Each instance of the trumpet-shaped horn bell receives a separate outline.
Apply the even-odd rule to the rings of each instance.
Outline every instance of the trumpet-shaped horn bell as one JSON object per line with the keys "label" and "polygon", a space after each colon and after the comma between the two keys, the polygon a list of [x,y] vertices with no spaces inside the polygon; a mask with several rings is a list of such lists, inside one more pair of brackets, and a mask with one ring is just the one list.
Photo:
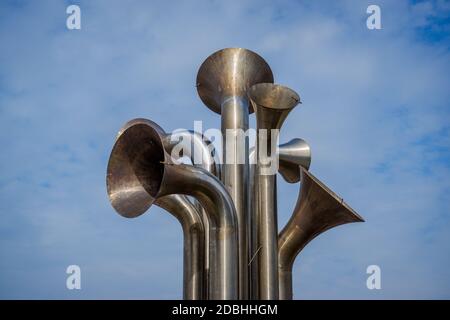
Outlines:
{"label": "trumpet-shaped horn bell", "polygon": [[255,197],[258,203],[254,208],[252,220],[256,221],[257,248],[261,248],[256,267],[259,279],[258,298],[266,300],[278,299],[278,283],[277,242],[278,238],[277,217],[276,172],[267,173],[266,169],[272,169],[272,162],[269,168],[267,160],[273,156],[278,142],[279,130],[290,111],[299,103],[300,99],[297,93],[287,87],[270,83],[257,83],[246,92],[256,114],[257,134],[256,148],[257,152],[256,170],[254,175]]}
{"label": "trumpet-shaped horn bell", "polygon": [[160,188],[164,173],[164,169],[165,155],[162,143],[162,139],[165,134],[162,128],[152,121],[144,119],[136,119],[127,123],[120,131],[110,156],[107,172],[107,189],[111,204],[118,213],[123,216],[129,218],[137,217],[147,211],[154,202]]}
{"label": "trumpet-shaped horn bell", "polygon": [[[126,217],[136,217],[145,212],[151,205],[156,204],[164,205],[163,198],[170,195],[180,194],[194,197],[205,210],[210,224],[210,244],[218,249],[214,261],[210,261],[210,272],[214,281],[209,282],[208,294],[211,299],[236,299],[238,295],[238,280],[236,256],[237,251],[236,213],[231,197],[225,188],[216,177],[204,169],[186,165],[175,165],[170,162],[171,158],[167,151],[164,141],[167,136],[163,129],[153,122],[145,119],[137,119],[128,123],[120,133],[113,148],[108,165],[107,182],[108,194],[112,205],[119,214]],[[203,249],[195,246],[191,251]]]}
{"label": "trumpet-shaped horn bell", "polygon": [[[307,170],[309,170],[311,162],[311,150],[309,144],[304,140],[299,138],[295,138],[287,142],[278,146],[278,152],[279,166],[278,171],[282,176],[288,183],[296,183],[300,181],[300,170],[299,166],[301,166]],[[256,160],[255,147],[251,147],[249,154],[249,163],[254,164]]]}
{"label": "trumpet-shaped horn bell", "polygon": [[258,129],[280,129],[289,112],[300,102],[300,97],[296,92],[286,86],[270,83],[259,83],[252,86],[248,91],[248,96],[256,113]]}
{"label": "trumpet-shaped horn bell", "polygon": [[[227,48],[216,52],[209,56],[202,64],[198,72],[196,81],[198,93],[204,104],[213,111],[220,114],[221,112],[221,106],[224,100],[229,97],[244,97],[248,88],[257,83],[264,82],[273,82],[273,74],[267,62],[260,56],[254,52],[243,48]],[[249,113],[253,112],[250,105]]]}
{"label": "trumpet-shaped horn bell", "polygon": [[300,166],[301,174],[300,193],[293,213],[289,221],[280,233],[278,243],[279,250],[278,263],[279,269],[280,299],[292,299],[292,267],[295,259],[299,252],[313,239],[323,232],[339,225],[355,222],[363,222],[364,220],[340,198],[320,181],[305,169]]}
{"label": "trumpet-shaped horn bell", "polygon": [[111,203],[117,212],[123,216],[131,218],[144,213],[153,203],[171,213],[182,225],[184,237],[184,252],[183,299],[195,300],[205,298],[203,285],[204,273],[204,246],[205,234],[203,222],[197,209],[189,200],[187,196],[172,194],[156,198],[162,183],[164,157],[162,147],[163,130],[154,123],[145,119],[135,119],[126,123],[120,130],[111,154],[107,174],[107,188]]}
{"label": "trumpet-shaped horn bell", "polygon": [[298,138],[294,138],[288,142],[280,145],[278,150],[279,154],[279,172],[288,183],[295,183],[300,181],[300,166],[308,170],[310,166],[311,162],[311,150],[309,144],[305,141]]}

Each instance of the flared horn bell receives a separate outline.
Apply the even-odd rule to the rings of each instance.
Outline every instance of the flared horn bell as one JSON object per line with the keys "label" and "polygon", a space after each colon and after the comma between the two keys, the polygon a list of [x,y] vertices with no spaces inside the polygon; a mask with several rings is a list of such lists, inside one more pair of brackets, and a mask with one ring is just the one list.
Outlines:
{"label": "flared horn bell", "polygon": [[364,222],[363,218],[352,209],[340,198],[309,172],[300,166],[301,177],[300,190],[296,206],[289,221],[280,233],[278,242],[279,252],[278,261],[279,271],[280,299],[292,299],[292,269],[294,261],[300,251],[313,239],[323,232],[339,225],[355,222]]}
{"label": "flared horn bell", "polygon": [[[303,167],[307,170],[309,170],[311,162],[311,150],[309,144],[304,140],[299,138],[295,138],[284,144],[280,144],[277,149],[278,153],[279,164],[278,171],[282,176],[286,182],[291,183],[296,183],[300,181],[300,170],[299,166]],[[255,148],[253,146],[250,150],[249,160],[251,164],[254,164],[256,160]]]}
{"label": "flared horn bell", "polygon": [[[139,216],[164,197],[177,194],[188,195],[198,200],[206,212],[211,228],[210,240],[217,249],[217,261],[211,262],[213,270],[211,272],[218,275],[216,281],[212,282],[208,291],[211,299],[237,299],[237,260],[232,258],[237,255],[236,215],[232,200],[228,192],[216,177],[204,169],[188,165],[174,165],[164,145],[164,140],[167,135],[162,128],[152,121],[144,119],[136,119],[127,124],[120,134],[113,148],[108,165],[107,186],[109,196],[112,205],[119,214],[129,218]],[[206,250],[197,247],[196,250]]]}
{"label": "flared horn bell", "polygon": [[295,183],[300,181],[300,166],[308,170],[310,166],[311,162],[311,149],[309,145],[304,139],[295,138],[284,144],[279,145],[278,151],[279,161],[279,167],[278,171],[288,183]]}
{"label": "flared horn bell", "polygon": [[[221,107],[224,100],[229,97],[242,97],[246,98],[246,90],[256,83],[267,82],[273,82],[273,74],[267,62],[260,56],[256,53],[247,49],[239,48],[227,48],[216,52],[209,56],[202,64],[198,72],[196,81],[198,93],[204,104],[214,112],[221,114]],[[254,112],[249,104],[249,113]]]}
{"label": "flared horn bell", "polygon": [[161,139],[165,136],[163,129],[153,122],[145,119],[135,119],[126,123],[119,132],[117,139],[110,156],[107,172],[107,189],[111,204],[118,213],[123,216],[129,218],[137,217],[145,212],[151,207],[159,193],[164,173],[164,164],[166,156]]}
{"label": "flared horn bell", "polygon": [[297,104],[301,103],[299,95],[293,90],[285,86],[271,83],[258,83],[249,88],[248,96],[255,111],[258,129],[280,129],[284,121],[289,113]]}
{"label": "flared horn bell", "polygon": [[287,87],[270,83],[260,83],[252,86],[247,93],[256,115],[257,136],[256,143],[256,164],[254,174],[254,189],[253,200],[257,203],[253,206],[251,219],[254,230],[253,235],[252,254],[260,250],[257,261],[252,265],[254,277],[257,273],[258,280],[252,289],[254,293],[252,298],[267,300],[278,299],[278,262],[277,246],[278,236],[276,180],[278,161],[275,153],[277,148],[279,132],[288,114],[300,101],[299,94]]}
{"label": "flared horn bell", "polygon": [[[107,175],[107,187],[111,203],[118,213],[129,218],[135,217],[146,211],[153,203],[169,212],[178,220],[182,227],[184,237],[183,272],[183,298],[189,300],[205,299],[204,285],[205,261],[204,250],[205,232],[202,219],[198,210],[185,195],[169,195],[160,197],[155,200],[148,192],[142,183],[142,179],[138,179],[134,169],[136,165],[131,159],[140,159],[141,156],[137,154],[135,150],[130,150],[135,144],[127,130],[132,126],[152,124],[145,119],[135,119],[128,122],[120,129],[116,139],[116,145],[111,154]],[[143,172],[141,167],[143,177],[151,176],[152,172]],[[136,131],[136,127],[131,131]],[[125,136],[121,136],[126,132]]]}
{"label": "flared horn bell", "polygon": [[248,162],[248,136],[242,134],[248,132],[249,120],[249,114],[253,112],[246,93],[249,87],[259,82],[273,82],[273,75],[269,66],[263,58],[254,52],[241,48],[227,48],[218,51],[209,56],[201,65],[197,74],[196,85],[199,97],[208,108],[221,115],[222,146],[222,155],[226,158],[222,167],[221,180],[231,194],[236,210],[238,223],[239,243],[239,299],[248,299],[248,238],[249,234],[248,229],[248,177],[249,171]]}

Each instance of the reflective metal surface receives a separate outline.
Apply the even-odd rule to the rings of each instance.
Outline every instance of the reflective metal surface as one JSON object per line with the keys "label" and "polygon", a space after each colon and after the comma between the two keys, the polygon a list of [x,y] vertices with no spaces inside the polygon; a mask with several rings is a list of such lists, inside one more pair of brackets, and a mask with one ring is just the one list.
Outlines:
{"label": "reflective metal surface", "polygon": [[[254,179],[255,195],[252,216],[252,225],[256,243],[251,250],[253,254],[258,250],[256,268],[251,269],[258,274],[251,277],[258,280],[256,287],[258,291],[252,298],[267,300],[278,299],[278,247],[277,201],[276,186],[276,171],[270,174],[267,170],[268,166],[273,165],[267,160],[271,157],[277,161],[277,157],[272,155],[272,148],[278,144],[278,131],[289,113],[300,101],[299,95],[288,87],[269,83],[254,84],[249,90],[248,95],[256,115],[257,133],[256,149],[257,159]],[[267,152],[257,152],[263,148]],[[273,137],[271,130],[276,130]]]}
{"label": "reflective metal surface", "polygon": [[289,221],[279,235],[278,243],[279,295],[279,299],[292,299],[293,295],[292,290],[292,268],[296,257],[301,250],[314,238],[327,230],[340,225],[353,222],[363,222],[364,220],[340,198],[315,177],[305,169],[300,167],[301,177],[300,190],[295,208]]}
{"label": "reflective metal surface", "polygon": [[252,51],[240,48],[229,48],[218,51],[207,58],[199,69],[196,82],[199,96],[206,106],[215,112],[221,113],[221,126],[223,137],[223,152],[224,156],[221,179],[231,195],[236,209],[239,234],[239,299],[247,299],[249,293],[248,284],[248,260],[249,256],[248,247],[249,236],[248,227],[249,216],[248,211],[249,178],[248,155],[249,148],[247,135],[244,140],[240,137],[248,131],[249,114],[252,110],[246,94],[247,89],[255,83],[264,82],[273,82],[272,71],[264,59]]}
{"label": "reflective metal surface", "polygon": [[[168,153],[174,156],[175,147],[180,151],[182,151],[171,160],[174,161],[184,156],[189,157],[194,166],[200,167],[220,178],[220,166],[216,160],[214,147],[210,141],[199,133],[187,130],[179,131],[179,129],[176,133],[168,134],[164,137],[163,143]],[[208,290],[210,279],[215,277],[214,270],[216,269],[210,270],[210,260],[216,261],[217,250],[215,242],[211,242],[209,238],[210,232],[210,222],[207,214],[197,200],[195,204],[202,217],[205,236],[205,243],[204,262],[205,266],[204,279],[205,285],[204,294],[206,299],[209,295]]]}
{"label": "reflective metal surface", "polygon": [[[300,181],[300,166],[304,166],[308,170],[311,162],[311,153],[309,145],[303,139],[295,138],[284,144],[279,145],[277,149],[279,165],[278,171],[288,183],[295,183]],[[252,212],[250,224],[255,230],[251,235],[250,248],[251,258],[253,258],[250,263],[251,285],[251,295],[252,299],[258,299],[259,295],[258,277],[258,261],[254,258],[260,250],[257,243],[256,228],[255,214],[256,206],[259,202],[256,197],[255,182],[254,175],[255,171],[256,153],[255,147],[252,147],[249,152],[250,166],[250,185],[251,195],[249,203],[250,212]]]}
{"label": "reflective metal surface", "polygon": [[[321,233],[340,224],[363,221],[361,217],[308,171],[311,161],[311,149],[303,139],[294,139],[277,147],[279,130],[289,113],[300,101],[298,94],[286,87],[273,84],[272,71],[264,59],[252,51],[240,48],[228,48],[216,52],[207,58],[199,68],[196,85],[199,96],[206,106],[221,116],[223,164],[219,166],[212,143],[198,133],[186,130],[167,133],[155,123],[146,119],[132,119],[120,130],[109,160],[107,172],[107,190],[110,201],[115,210],[124,217],[132,218],[141,215],[154,204],[166,210],[179,220],[184,233],[183,299],[292,299],[292,268],[295,258],[308,242]],[[300,182],[300,191],[292,217],[278,236],[277,223],[276,171],[289,183]],[[258,132],[255,149],[249,153],[248,136],[249,116],[255,109]],[[188,156],[194,165],[179,164],[177,158]],[[249,158],[256,157],[256,164],[249,167]]]}
{"label": "reflective metal surface", "polygon": [[308,143],[302,139],[295,138],[284,144],[279,145],[278,153],[279,159],[279,172],[288,183],[295,183],[300,181],[300,166],[308,170],[310,166],[311,162],[311,149]]}
{"label": "reflective metal surface", "polygon": [[[288,183],[294,183],[300,181],[300,171],[299,164],[308,170],[311,162],[311,153],[309,145],[304,140],[296,138],[284,144],[278,146],[277,153],[279,164],[278,171]],[[257,217],[261,209],[257,206],[262,202],[258,197],[258,192],[256,187],[265,188],[262,184],[255,180],[256,177],[252,179],[251,188],[253,191],[253,198],[250,204],[251,212],[253,212],[251,225],[256,229],[252,232],[251,250],[252,256],[259,254],[262,246],[258,240],[258,227],[261,227]],[[261,123],[263,128],[269,129],[279,127],[287,116],[291,109],[282,110],[272,110],[268,108],[261,107],[261,118],[257,120],[257,124]],[[259,278],[263,276],[259,273],[258,259],[253,259],[251,264],[252,282],[251,290],[253,299],[261,299],[260,293]],[[287,105],[301,100],[296,93],[289,91],[291,89],[286,88],[287,94],[280,98]],[[260,101],[260,106],[271,105],[270,100],[281,94],[276,90],[271,90],[271,92]],[[248,93],[255,95],[259,94],[273,85],[258,84]],[[256,152],[255,148],[251,148],[249,156],[251,163],[255,163]],[[255,172],[255,166],[250,165],[250,177],[253,177]],[[276,221],[276,188],[273,188],[275,200],[275,211],[273,215]],[[277,285],[272,284],[267,291],[273,293],[269,296],[272,298],[276,297],[271,288]],[[267,149],[271,143],[267,142]],[[278,86],[278,90],[284,87]],[[277,229],[274,225],[272,229]],[[273,240],[268,243],[273,244]],[[277,182],[274,182],[275,187]]]}
{"label": "reflective metal surface", "polygon": [[205,265],[204,252],[205,231],[201,217],[196,207],[189,200],[185,195],[167,195],[157,199],[155,204],[172,214],[180,223],[182,227],[184,240],[183,261],[183,299],[188,300],[201,300],[207,298],[204,283],[204,278],[205,274],[204,269]]}
{"label": "reflective metal surface", "polygon": [[[173,165],[164,145],[164,140],[167,135],[159,126],[150,120],[139,119],[133,123],[128,125],[121,131],[112,151],[108,165],[107,184],[108,194],[112,205],[118,213],[125,217],[136,217],[142,214],[163,197],[176,194],[190,195],[196,198],[207,212],[210,223],[210,241],[215,243],[217,248],[217,260],[211,264],[217,277],[210,283],[209,294],[210,299],[234,299],[238,297],[237,259],[233,258],[237,256],[237,240],[236,215],[231,198],[226,190],[217,178],[205,170],[188,165]],[[204,251],[205,247],[188,247],[192,256],[198,256],[198,250]]]}
{"label": "reflective metal surface", "polygon": [[[171,160],[174,161],[184,156],[189,157],[194,165],[203,168],[217,177],[220,177],[220,167],[217,163],[215,156],[216,153],[212,144],[207,138],[196,132],[187,130],[179,130],[175,133],[169,133],[164,136],[163,140],[163,144],[166,150],[171,156],[176,156]],[[210,274],[210,256],[214,256],[216,253],[215,243],[209,242],[209,219],[205,211],[197,201],[195,201],[196,209],[201,213],[205,237],[204,241],[205,245],[204,259],[205,269],[203,277],[205,283],[204,296],[208,298],[208,286]],[[137,118],[127,122],[120,130],[118,136],[129,127],[141,123],[145,124],[149,120],[141,118]],[[181,152],[175,155],[174,148],[179,148],[176,150]],[[186,197],[185,201],[190,201]]]}
{"label": "reflective metal surface", "polygon": [[[202,64],[198,72],[196,81],[198,94],[205,105],[213,111],[220,114],[223,110],[222,105],[227,98],[234,97],[246,97],[246,92],[253,84],[265,82],[273,82],[273,75],[269,66],[265,60],[255,52],[242,48],[227,48],[216,52],[209,56]],[[253,112],[251,106],[247,106],[250,108],[249,113]]]}
{"label": "reflective metal surface", "polygon": [[[286,143],[278,145],[277,153],[279,164],[278,172],[279,172],[287,183],[295,183],[300,181],[300,170],[299,166],[301,166],[308,170],[309,170],[311,162],[311,149],[309,145],[305,140],[299,138],[295,138]],[[256,159],[256,152],[255,147],[251,147],[249,153],[250,164],[255,163]]]}
{"label": "reflective metal surface", "polygon": [[180,148],[186,153],[180,153],[172,160],[175,160],[181,157],[185,156],[190,158],[194,166],[201,167],[217,177],[220,177],[220,168],[215,158],[215,152],[211,142],[201,134],[190,130],[184,130],[168,134],[164,138],[164,145],[168,153],[172,155],[172,151],[175,147]]}

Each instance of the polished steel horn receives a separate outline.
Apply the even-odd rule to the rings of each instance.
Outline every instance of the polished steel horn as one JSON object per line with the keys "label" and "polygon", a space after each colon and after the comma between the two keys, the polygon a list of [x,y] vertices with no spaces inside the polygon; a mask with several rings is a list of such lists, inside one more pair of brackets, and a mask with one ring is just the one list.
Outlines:
{"label": "polished steel horn", "polygon": [[[210,241],[216,244],[217,250],[217,260],[213,265],[218,276],[209,288],[209,294],[212,299],[236,299],[238,294],[237,287],[237,260],[232,258],[237,256],[237,242],[236,215],[231,198],[226,190],[217,178],[204,169],[182,164],[174,165],[170,156],[167,151],[170,148],[165,145],[166,132],[155,123],[149,120],[141,119],[135,123],[129,126],[121,132],[113,148],[108,165],[107,187],[111,203],[117,212],[123,216],[131,218],[142,214],[163,197],[171,195],[180,194],[192,196],[198,200],[208,215],[210,226]],[[195,250],[205,250],[197,246]]]}
{"label": "polished steel horn", "polygon": [[308,171],[300,166],[301,183],[300,181],[300,190],[296,205],[292,215],[290,219],[279,235],[278,244],[279,295],[279,299],[289,300],[293,298],[292,283],[292,270],[295,259],[300,251],[313,239],[327,230],[342,224],[357,222],[363,222],[364,220],[340,198]]}
{"label": "polished steel horn", "polygon": [[248,230],[248,201],[249,187],[248,182],[249,174],[248,159],[249,151],[247,131],[249,126],[249,113],[253,112],[246,93],[253,84],[264,82],[273,82],[273,75],[271,69],[264,59],[257,54],[249,50],[241,48],[228,48],[216,52],[208,57],[199,68],[196,83],[198,94],[205,105],[215,112],[221,114],[221,126],[223,138],[222,149],[223,162],[221,179],[230,193],[236,208],[239,238],[239,299],[248,299],[248,243],[249,239]]}
{"label": "polished steel horn", "polygon": [[[217,161],[215,149],[212,143],[204,136],[200,133],[189,130],[183,130],[179,129],[172,133],[168,133],[164,136],[163,143],[167,151],[171,156],[174,162],[178,159],[185,156],[189,158],[194,166],[200,167],[215,175],[216,177],[220,177],[220,166]],[[202,293],[206,299],[208,296],[208,284],[211,276],[210,267],[210,256],[213,262],[216,252],[215,244],[209,241],[210,228],[209,227],[209,219],[205,211],[197,201],[194,201],[198,211],[201,212],[205,238],[204,242],[205,246],[204,259],[205,269],[203,277],[204,284],[204,289]],[[148,119],[138,118],[128,121],[120,130],[118,136],[129,127],[141,123],[147,123]],[[177,205],[175,204],[174,208],[186,208],[187,204]],[[179,216],[180,213],[169,212]],[[190,201],[187,198],[183,201]]]}
{"label": "polished steel horn", "polygon": [[274,164],[278,167],[278,161],[276,151],[278,140],[279,131],[287,116],[290,112],[300,101],[299,95],[291,89],[284,86],[268,83],[260,83],[252,86],[247,92],[256,115],[257,138],[256,143],[256,166],[254,174],[254,204],[251,218],[255,244],[253,244],[252,253],[258,252],[254,267],[251,271],[258,274],[251,277],[259,279],[252,289],[259,292],[253,292],[253,298],[268,300],[278,299],[279,288],[278,283],[278,250],[277,246],[278,240],[277,207],[276,182],[276,173],[273,169]]}
{"label": "polished steel horn", "polygon": [[[205,299],[206,296],[204,288],[204,267],[205,263],[204,258],[204,250],[205,232],[202,220],[198,210],[189,200],[185,195],[168,195],[159,198],[155,202],[156,205],[164,209],[173,215],[180,223],[182,227],[184,237],[183,264],[183,299],[190,300],[194,300]],[[141,123],[146,123],[146,119],[135,119],[128,122],[120,129],[115,141],[117,141],[125,130],[134,125]],[[109,186],[110,182],[109,177],[116,174],[109,169],[114,170],[114,166],[110,166],[107,172],[107,185]],[[115,158],[118,154],[112,153],[110,158]]]}
{"label": "polished steel horn", "polygon": [[[311,161],[311,152],[309,144],[301,138],[294,138],[288,142],[278,146],[277,153],[279,163],[278,167],[278,171],[287,183],[294,183],[300,181],[300,166],[309,169]],[[252,256],[250,261],[251,285],[251,295],[253,299],[258,299],[258,294],[259,290],[258,283],[258,265],[256,257],[258,253],[258,248],[256,232],[256,227],[254,227],[255,231],[251,235],[251,245],[250,245]],[[250,212],[253,213],[250,224],[252,226],[256,225],[255,216],[256,203],[255,178],[250,178],[250,189],[253,195],[249,204]],[[249,154],[250,168],[250,177],[254,177],[256,158],[256,148],[252,147]]]}
{"label": "polished steel horn", "polygon": [[309,145],[305,140],[299,138],[295,138],[284,144],[279,145],[278,150],[279,166],[278,171],[282,176],[287,183],[295,183],[300,181],[300,167],[304,167],[308,171],[311,163],[311,149]]}
{"label": "polished steel horn", "polygon": [[[309,170],[311,162],[311,149],[309,145],[305,140],[298,138],[294,138],[286,143],[278,145],[277,151],[277,155],[279,162],[278,171],[287,183],[295,183],[300,181],[300,170],[299,166]],[[256,161],[256,151],[255,147],[250,148],[249,156],[251,167]]]}

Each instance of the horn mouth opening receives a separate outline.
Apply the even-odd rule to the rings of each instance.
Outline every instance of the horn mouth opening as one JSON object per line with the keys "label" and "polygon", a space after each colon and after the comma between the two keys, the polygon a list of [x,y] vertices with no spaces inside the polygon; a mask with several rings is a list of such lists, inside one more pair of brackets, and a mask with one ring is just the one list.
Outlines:
{"label": "horn mouth opening", "polygon": [[162,140],[164,132],[159,126],[149,120],[141,119],[136,119],[127,123],[121,130],[111,153],[108,165],[107,174],[107,188],[110,201],[115,210],[122,216],[130,218],[136,217],[142,214],[150,208],[159,194],[164,175],[165,169],[164,164],[166,155],[163,147]]}
{"label": "horn mouth opening", "polygon": [[311,179],[319,187],[332,197],[338,202],[347,210],[343,211],[347,213],[345,219],[342,220],[340,224],[352,222],[365,222],[365,220],[353,209],[340,197],[330,189],[323,183],[313,175],[309,171],[304,168],[300,166],[301,174],[301,181],[303,182],[307,179]]}
{"label": "horn mouth opening", "polygon": [[[273,74],[267,62],[260,56],[256,53],[247,49],[239,48],[227,48],[218,51],[209,56],[201,65],[198,72],[196,82],[197,89],[199,96],[204,104],[214,112],[221,114],[221,106],[224,99],[233,96],[241,96],[246,98],[246,91],[253,85],[257,83],[268,83],[273,82]],[[253,112],[253,107],[249,104],[249,113]]]}
{"label": "horn mouth opening", "polygon": [[311,163],[311,149],[309,145],[304,139],[295,138],[290,141],[279,146],[279,172],[288,183],[296,183],[300,181],[300,166],[308,170],[309,170]]}
{"label": "horn mouth opening", "polygon": [[277,110],[288,110],[293,108],[299,103],[301,103],[299,95],[293,90],[285,86],[271,83],[258,83],[249,88],[248,95],[251,100],[258,105],[267,108]]}

